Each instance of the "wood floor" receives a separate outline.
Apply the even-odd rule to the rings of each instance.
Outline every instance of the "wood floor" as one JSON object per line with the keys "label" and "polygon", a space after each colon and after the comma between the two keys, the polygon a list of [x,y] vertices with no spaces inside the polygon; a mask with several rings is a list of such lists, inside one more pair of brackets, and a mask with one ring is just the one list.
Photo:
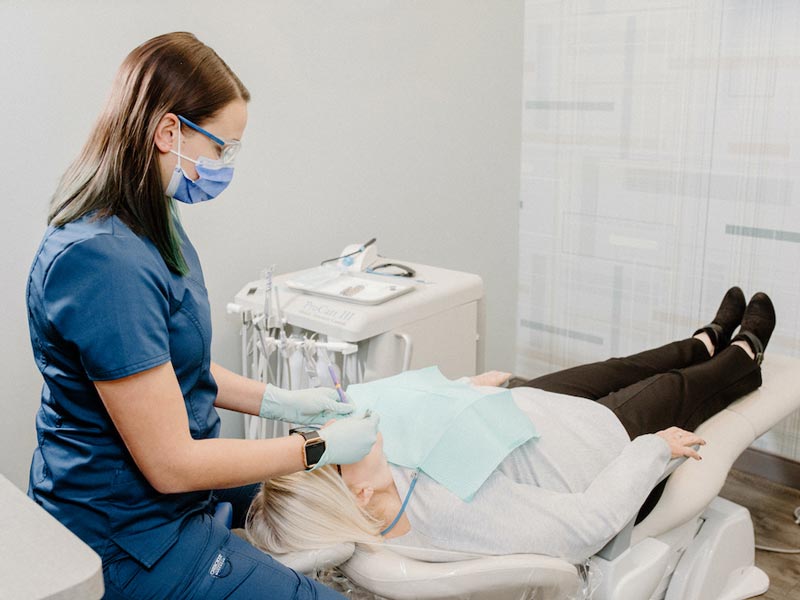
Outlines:
{"label": "wood floor", "polygon": [[[800,525],[795,524],[793,513],[796,507],[800,506],[800,490],[782,486],[765,479],[732,469],[720,494],[721,496],[745,507],[749,510],[753,519],[756,545],[784,548],[800,548]],[[756,550],[755,562],[757,566],[766,572],[770,579],[770,589],[758,598],[769,600],[800,600],[800,554],[782,554]]]}

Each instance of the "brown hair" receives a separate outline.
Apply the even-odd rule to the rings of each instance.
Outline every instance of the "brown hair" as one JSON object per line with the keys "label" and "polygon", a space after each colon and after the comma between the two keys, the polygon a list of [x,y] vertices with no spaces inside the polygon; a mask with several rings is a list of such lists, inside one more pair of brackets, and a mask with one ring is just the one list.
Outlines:
{"label": "brown hair", "polygon": [[80,154],[64,174],[51,201],[48,224],[61,226],[94,211],[97,217],[118,216],[134,233],[147,237],[156,247],[170,270],[184,276],[188,270],[181,249],[181,241],[174,226],[172,201],[165,197],[154,139],[157,126],[166,113],[179,114],[198,124],[212,118],[230,102],[238,99],[249,101],[250,93],[225,62],[211,49],[190,33],[175,32],[152,38],[135,49],[127,56],[119,69],[108,100]]}

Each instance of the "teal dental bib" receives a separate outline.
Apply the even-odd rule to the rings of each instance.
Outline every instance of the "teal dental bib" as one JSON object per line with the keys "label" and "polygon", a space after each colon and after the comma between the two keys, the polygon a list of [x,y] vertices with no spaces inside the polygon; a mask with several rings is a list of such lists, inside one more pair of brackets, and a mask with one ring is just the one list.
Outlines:
{"label": "teal dental bib", "polygon": [[488,392],[471,387],[468,383],[447,380],[435,366],[406,372],[381,380],[348,386],[347,394],[360,413],[368,409],[380,415],[380,430],[384,437],[384,452],[388,461],[396,465],[421,470],[465,501],[469,501],[502,460],[513,450],[530,439],[539,437],[529,418],[516,406],[509,390]]}

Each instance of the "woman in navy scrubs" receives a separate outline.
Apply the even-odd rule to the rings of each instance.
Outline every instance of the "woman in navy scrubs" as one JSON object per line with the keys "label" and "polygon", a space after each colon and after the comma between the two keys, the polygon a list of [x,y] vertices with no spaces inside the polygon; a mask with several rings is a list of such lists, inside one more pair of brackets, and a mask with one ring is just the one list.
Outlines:
{"label": "woman in navy scrubs", "polygon": [[[211,517],[217,500],[233,501],[235,526],[240,524],[260,480],[321,465],[358,462],[369,451],[376,437],[377,418],[346,418],[351,407],[337,403],[333,389],[287,392],[237,375],[210,361],[211,322],[208,298],[198,257],[175,214],[174,201],[193,203],[212,199],[228,185],[246,122],[249,91],[215,52],[188,33],[173,33],[151,39],[132,51],[120,68],[111,95],[82,152],[63,177],[51,203],[48,228],[32,265],[27,292],[30,333],[35,359],[45,381],[36,422],[38,441],[31,466],[29,495],[85,541],[102,557],[107,598],[331,598],[339,595],[280,564],[231,533]],[[320,424],[341,416],[318,434],[263,440],[220,439],[217,407],[294,422]]]}

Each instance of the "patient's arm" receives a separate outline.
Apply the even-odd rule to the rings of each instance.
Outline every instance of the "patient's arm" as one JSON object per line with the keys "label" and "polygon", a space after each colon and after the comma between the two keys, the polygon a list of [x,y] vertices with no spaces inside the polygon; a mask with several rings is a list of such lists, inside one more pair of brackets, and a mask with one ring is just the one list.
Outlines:
{"label": "patient's arm", "polygon": [[535,553],[561,557],[571,562],[580,562],[597,552],[633,518],[650,491],[661,476],[669,460],[670,452],[666,443],[655,435],[645,435],[631,442],[592,482],[585,491],[574,493],[554,491],[515,481],[501,471],[494,472],[471,502],[463,502],[442,486],[428,485],[417,491],[435,511],[421,517],[425,521],[414,526],[438,547],[453,550],[496,554],[519,553]]}

